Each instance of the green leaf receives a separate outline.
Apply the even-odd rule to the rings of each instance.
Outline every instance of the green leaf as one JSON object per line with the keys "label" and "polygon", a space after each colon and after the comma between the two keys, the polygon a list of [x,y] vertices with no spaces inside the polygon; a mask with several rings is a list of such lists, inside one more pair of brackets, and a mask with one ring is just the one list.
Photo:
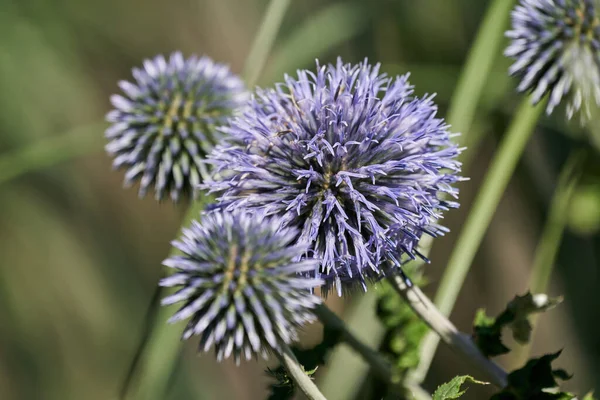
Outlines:
{"label": "green leaf", "polygon": [[463,383],[467,382],[485,385],[489,383],[486,382],[478,381],[472,378],[471,376],[466,375],[464,376],[458,376],[454,378],[449,382],[443,384],[439,386],[436,390],[433,395],[432,400],[444,400],[457,399],[461,397],[466,391],[466,389],[461,391]]}
{"label": "green leaf", "polygon": [[554,370],[551,364],[562,353],[559,351],[555,353],[548,354],[538,358],[529,360],[524,367],[510,373],[508,377],[508,385],[500,392],[493,396],[491,400],[570,400],[577,397],[570,393],[558,391],[558,386],[557,379],[564,380],[572,378],[566,371],[559,369]]}
{"label": "green leaf", "polygon": [[506,318],[511,322],[507,323],[512,330],[514,339],[518,342],[522,344],[529,342],[532,328],[528,318],[531,314],[543,312],[555,307],[562,302],[562,297],[551,298],[544,294],[539,294],[533,295],[529,292],[522,296],[517,296],[508,304],[506,312],[507,314]]}
{"label": "green leaf", "polygon": [[593,390],[592,392],[587,393],[583,398],[583,400],[596,400],[594,396]]}
{"label": "green leaf", "polygon": [[512,330],[513,337],[517,342],[522,344],[527,343],[530,339],[532,328],[529,318],[531,314],[543,312],[554,307],[562,301],[562,298],[551,298],[544,294],[539,294],[533,295],[529,292],[522,296],[517,296],[509,302],[505,310],[494,319],[486,315],[484,310],[478,310],[474,322],[474,340],[477,345],[484,354],[489,357],[495,356],[507,353],[511,350],[502,343],[502,332],[503,328],[507,327]]}
{"label": "green leaf", "polygon": [[489,357],[507,353],[511,350],[503,344],[501,340],[501,327],[498,327],[494,318],[488,317],[483,309],[479,309],[477,312],[474,323],[474,341],[481,351],[484,354]]}

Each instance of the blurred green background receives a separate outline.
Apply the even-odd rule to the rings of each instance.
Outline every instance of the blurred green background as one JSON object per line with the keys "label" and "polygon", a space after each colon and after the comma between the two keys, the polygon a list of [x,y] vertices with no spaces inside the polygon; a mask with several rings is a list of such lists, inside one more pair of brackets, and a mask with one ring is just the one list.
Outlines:
{"label": "blurred green background", "polygon": [[[0,177],[24,166],[1,161],[9,153],[39,142],[31,158],[43,167],[0,185],[0,400],[74,399],[117,399],[142,332],[144,317],[161,272],[160,264],[177,232],[185,207],[136,198],[136,189],[122,190],[122,173],[111,171],[110,161],[103,151],[104,114],[110,110],[109,95],[117,90],[116,81],[130,78],[130,68],[148,57],[177,50],[208,55],[240,72],[267,4],[265,0],[102,0],[1,0],[0,12]],[[410,72],[418,94],[435,92],[443,116],[460,70],[488,2],[468,0],[395,0],[357,1],[304,0],[292,2],[258,84],[268,85],[299,68],[313,67],[315,58],[332,62],[339,54],[350,63],[367,57],[391,74]],[[494,315],[516,294],[525,292],[534,251],[561,165],[572,147],[589,145],[576,126],[566,126],[562,114],[542,120],[495,216],[452,318],[460,328],[468,332],[475,310],[483,306]],[[596,154],[589,160],[560,254],[549,294],[565,294],[564,304],[541,317],[533,348],[535,355],[565,349],[557,364],[575,375],[564,387],[582,394],[600,385],[600,236],[598,232],[600,196],[600,164]],[[446,214],[451,234],[436,241],[427,273],[430,283],[424,291],[433,294],[452,245],[496,145],[521,97],[514,93],[515,82],[507,77],[508,61],[498,53],[472,133],[482,138],[480,149],[464,152],[471,162],[464,174],[472,179],[460,185],[462,209]],[[230,361],[218,365],[211,356],[196,356],[194,340],[189,342],[172,377],[167,399],[264,399],[269,382],[263,362],[250,362],[237,369]],[[364,365],[342,348],[333,357],[347,360],[337,372],[321,368],[316,375],[329,399],[337,399],[336,386],[359,385],[353,374],[364,370]],[[471,372],[469,367],[442,345],[425,386],[429,389],[459,373]],[[330,305],[348,318],[371,313],[373,296],[356,295],[352,301],[328,298]],[[362,323],[352,327],[375,344],[382,333],[376,324]],[[56,137],[62,143],[60,156],[69,159],[58,164],[46,155]],[[321,329],[316,325],[306,330],[305,345],[318,341]],[[469,398],[484,398],[486,391],[472,390]],[[510,356],[499,359],[506,368],[514,368]]]}

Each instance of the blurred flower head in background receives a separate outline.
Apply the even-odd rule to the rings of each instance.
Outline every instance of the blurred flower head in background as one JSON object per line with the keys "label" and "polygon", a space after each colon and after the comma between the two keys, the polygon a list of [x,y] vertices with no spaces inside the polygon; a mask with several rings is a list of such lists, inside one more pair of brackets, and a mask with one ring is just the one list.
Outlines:
{"label": "blurred flower head in background", "polygon": [[258,90],[243,114],[222,131],[228,136],[224,144],[217,146],[207,161],[215,166],[215,180],[203,186],[219,194],[222,206],[260,208],[268,215],[279,215],[286,224],[300,229],[299,242],[311,248],[307,256],[321,259],[313,274],[325,280],[324,292],[334,286],[340,296],[343,289],[359,284],[366,290],[366,279],[380,277],[380,263],[385,260],[386,229],[394,225],[400,251],[412,257],[414,248],[423,233],[435,236],[445,230],[436,223],[442,212],[458,204],[440,199],[441,191],[457,197],[457,190],[453,188],[460,165],[455,159],[460,151],[450,141],[450,134],[444,120],[436,117],[437,109],[431,97],[416,98],[407,76],[392,78],[379,73],[379,65],[371,66],[365,61],[357,65],[344,64],[339,58],[336,65],[320,66],[317,62],[317,72],[299,70],[297,78],[288,77],[274,89]]}
{"label": "blurred flower head in background", "polygon": [[591,118],[594,108],[600,106],[600,32],[599,5],[597,0],[521,0],[519,5],[512,12],[512,28],[506,35],[512,40],[504,55],[516,59],[508,71],[520,79],[518,87],[519,92],[531,91],[533,104],[538,103],[546,94],[550,95],[546,111],[549,115],[564,98],[569,119],[577,112],[581,113],[582,122]]}
{"label": "blurred flower head in background", "polygon": [[199,349],[207,351],[214,345],[218,360],[226,359],[232,354],[238,364],[242,355],[247,359],[259,353],[266,357],[266,351],[270,349],[278,350],[281,343],[288,343],[297,340],[297,328],[315,319],[311,310],[322,300],[310,293],[312,289],[322,284],[320,280],[303,276],[306,272],[314,269],[318,261],[311,259],[298,260],[307,247],[293,243],[297,237],[295,229],[282,227],[280,218],[255,215],[243,210],[237,210],[232,213],[217,211],[203,216],[201,223],[194,221],[190,229],[184,230],[181,240],[172,244],[184,255],[170,257],[163,264],[177,270],[174,274],[162,280],[159,285],[167,287],[181,286],[180,290],[164,299],[162,304],[185,303],[169,321],[174,322],[190,318],[182,336],[186,339],[194,335],[200,335]]}
{"label": "blurred flower head in background", "polygon": [[226,124],[233,113],[246,101],[248,96],[242,80],[231,72],[226,65],[214,62],[206,56],[185,58],[177,51],[168,58],[158,56],[151,60],[145,60],[142,68],[133,68],[134,83],[123,81],[118,83],[124,95],[113,95],[110,100],[115,108],[106,116],[111,125],[105,133],[109,141],[106,147],[107,152],[114,157],[113,167],[126,169],[125,185],[129,186],[140,179],[139,197],[145,196],[150,187],[154,187],[156,200],[161,200],[168,194],[173,201],[177,201],[184,195],[195,195],[196,189],[205,174],[202,162],[204,156],[219,139],[215,127]]}

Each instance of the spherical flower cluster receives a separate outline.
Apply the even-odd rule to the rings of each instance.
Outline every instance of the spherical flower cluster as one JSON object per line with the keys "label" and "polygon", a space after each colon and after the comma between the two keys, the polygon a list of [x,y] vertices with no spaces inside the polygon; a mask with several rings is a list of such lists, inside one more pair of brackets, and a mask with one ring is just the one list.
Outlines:
{"label": "spherical flower cluster", "polygon": [[205,173],[205,167],[202,161],[205,155],[219,139],[215,127],[226,123],[237,108],[245,102],[248,96],[241,79],[231,73],[228,67],[214,62],[207,57],[184,59],[181,53],[176,52],[167,61],[162,55],[144,62],[143,69],[133,68],[134,83],[123,81],[119,83],[124,95],[112,95],[111,101],[115,109],[106,116],[111,125],[105,133],[109,141],[105,149],[114,157],[113,167],[126,169],[125,185],[129,186],[139,179],[140,183],[139,196],[143,197],[150,187],[154,187],[156,200],[161,200],[168,194],[174,202],[184,196],[194,195]]}
{"label": "spherical flower cluster", "polygon": [[200,349],[207,351],[214,345],[218,361],[233,355],[237,363],[243,355],[247,359],[257,354],[266,355],[267,350],[279,350],[281,345],[297,340],[297,328],[314,319],[312,309],[321,302],[319,298],[311,294],[311,290],[321,284],[320,280],[303,276],[306,272],[315,268],[316,260],[308,259],[298,261],[307,246],[294,244],[297,233],[293,228],[281,227],[281,221],[275,217],[269,218],[260,214],[252,214],[243,210],[237,210],[232,213],[217,211],[204,215],[200,224],[194,221],[190,229],[184,231],[182,239],[173,245],[184,254],[166,259],[163,264],[178,271],[161,281],[159,285],[167,287],[182,286],[180,290],[164,299],[162,304],[184,303],[169,321],[174,322],[190,318],[183,335],[185,340],[195,334],[200,336]]}
{"label": "spherical flower cluster", "polygon": [[566,108],[569,119],[579,110],[583,121],[590,118],[594,107],[600,106],[600,20],[598,0],[520,0],[520,4],[512,12],[512,28],[506,35],[512,40],[504,54],[515,59],[509,71],[520,79],[518,91],[531,91],[533,104],[537,103],[548,93],[549,99],[546,110],[549,115],[564,97],[567,104]]}
{"label": "spherical flower cluster", "polygon": [[392,78],[379,73],[379,65],[371,66],[366,61],[354,66],[338,61],[336,65],[317,66],[317,72],[299,71],[296,79],[288,76],[275,89],[258,90],[243,114],[222,131],[229,137],[225,143],[215,148],[207,160],[215,167],[214,181],[205,183],[204,187],[220,194],[221,205],[230,208],[245,207],[262,209],[267,215],[279,215],[288,225],[300,229],[298,242],[309,246],[311,251],[304,255],[322,260],[312,275],[326,280],[325,291],[335,286],[340,296],[343,288],[359,284],[364,288],[366,279],[381,277],[381,262],[386,261],[387,231],[392,225],[396,231],[398,259],[405,255],[414,257],[416,244],[424,233],[434,236],[443,231],[437,224],[442,212],[458,204],[441,199],[443,194],[458,195],[452,186],[458,179],[460,165],[455,159],[459,151],[450,141],[448,127],[442,119],[436,117],[437,109],[431,97],[416,98],[406,76]]}

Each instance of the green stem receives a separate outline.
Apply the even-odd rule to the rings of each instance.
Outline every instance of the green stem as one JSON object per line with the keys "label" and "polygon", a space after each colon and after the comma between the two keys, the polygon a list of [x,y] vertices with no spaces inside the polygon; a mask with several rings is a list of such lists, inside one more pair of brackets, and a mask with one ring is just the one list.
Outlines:
{"label": "green stem", "polygon": [[296,384],[306,397],[310,400],[326,400],[325,396],[320,391],[312,380],[306,373],[302,365],[297,360],[289,346],[283,344],[282,353],[276,352],[276,354],[282,364]]}
{"label": "green stem", "polygon": [[249,88],[255,85],[264,67],[278,32],[283,19],[291,0],[271,0],[266,11],[262,22],[246,60],[243,76]]}
{"label": "green stem", "polygon": [[585,157],[585,150],[573,151],[569,157],[559,177],[557,187],[550,206],[548,219],[544,227],[540,241],[536,249],[530,281],[529,288],[532,293],[545,293],[548,287],[549,280],[551,275],[567,221],[567,210],[570,202],[579,180],[581,173],[580,167]]}
{"label": "green stem", "polygon": [[[179,328],[167,324],[166,322],[178,309],[177,305],[159,307],[160,299],[174,292],[175,288],[164,289],[157,286],[155,295],[148,312],[148,326],[144,329],[145,336],[140,343],[121,392],[121,399],[159,400],[163,399],[170,377],[178,358],[181,345],[180,337],[181,333]],[[190,222],[198,217],[209,199],[204,198],[192,203],[182,222],[182,227],[188,226]],[[168,256],[174,256],[178,252],[173,248]]]}
{"label": "green stem", "polygon": [[[121,398],[126,399],[149,400],[163,400],[171,373],[177,360],[181,346],[179,338],[180,334],[179,328],[168,325],[166,321],[176,310],[178,306],[162,307],[156,310],[158,304],[152,304],[151,313],[155,315],[150,331],[147,335],[147,340],[143,340],[138,347],[139,360],[130,366],[130,375],[125,383]],[[248,87],[253,86],[265,63],[290,0],[271,0],[249,54],[244,71]],[[206,201],[198,201],[191,205],[181,226],[186,227],[192,219],[196,218],[203,208]]]}
{"label": "green stem", "polygon": [[102,145],[103,137],[97,135],[98,130],[104,128],[105,124],[96,123],[94,124],[78,127],[63,135],[50,137],[37,141],[32,144],[7,153],[0,156],[0,185],[27,173],[32,171],[51,166],[88,153],[94,150],[102,150]]}
{"label": "green stem", "polygon": [[[501,198],[540,116],[544,110],[545,102],[532,107],[529,98],[524,98],[492,161],[476,199],[453,250],[441,281],[435,300],[435,304],[443,315],[449,317],[473,260]],[[422,382],[428,370],[440,340],[435,334],[429,333],[422,342],[420,364],[411,376],[414,381]]]}
{"label": "green stem", "polygon": [[[556,189],[551,202],[547,220],[543,229],[541,237],[536,249],[529,285],[530,293],[546,293],[562,239],[568,216],[568,208],[581,176],[581,167],[585,158],[585,150],[573,150],[560,173]],[[515,366],[521,367],[530,355],[531,343],[516,349],[513,357]],[[531,315],[530,319],[535,332],[535,316]]]}
{"label": "green stem", "polygon": [[499,52],[510,11],[513,6],[514,0],[493,0],[484,17],[468,56],[450,103],[447,119],[453,130],[462,133],[461,140],[464,144],[469,134],[486,81],[490,74],[495,58]]}

